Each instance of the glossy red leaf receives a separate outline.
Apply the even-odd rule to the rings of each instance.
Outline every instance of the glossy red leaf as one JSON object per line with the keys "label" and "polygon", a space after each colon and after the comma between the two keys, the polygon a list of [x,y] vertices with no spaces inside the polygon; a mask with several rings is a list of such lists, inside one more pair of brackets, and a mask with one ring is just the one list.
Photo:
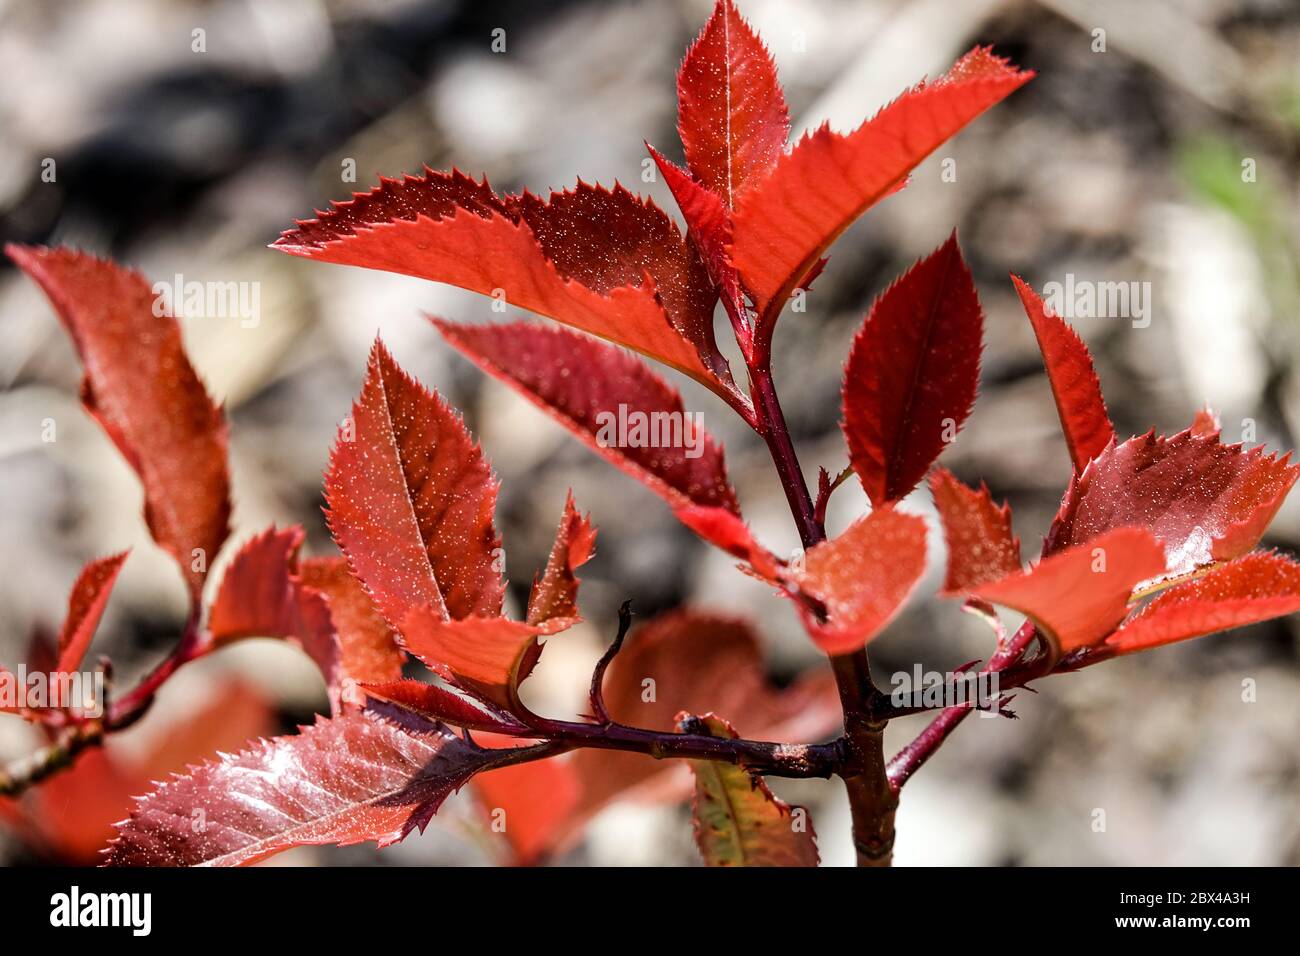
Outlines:
{"label": "glossy red leaf", "polygon": [[1014,274],[1012,279],[1033,328],[1041,350],[1058,413],[1075,471],[1080,473],[1091,460],[1099,456],[1115,438],[1091,356],[1085,344],[1068,324],[1049,310],[1037,293]]}
{"label": "glossy red leaf", "polygon": [[229,531],[230,502],[227,463],[227,428],[221,409],[210,399],[184,351],[179,324],[170,314],[156,309],[158,297],[144,276],[95,257],[69,250],[7,245],[8,256],[44,290],[72,339],[83,364],[82,400],[88,412],[97,420],[143,482],[146,519],[152,538],[177,561],[195,604],[199,601],[207,568],[217,554]]}
{"label": "glossy red leaf", "polygon": [[950,594],[964,593],[982,584],[997,580],[1021,570],[1020,541],[1013,533],[1009,506],[995,504],[986,485],[982,483],[978,490],[967,487],[946,469],[938,468],[930,476],[930,488],[943,526],[948,553],[944,591]]}
{"label": "glossy red leaf", "polygon": [[580,618],[577,600],[579,580],[575,571],[592,557],[595,545],[596,531],[589,518],[577,512],[571,492],[567,497],[557,534],[545,568],[534,580],[527,611],[527,624],[540,626],[555,622],[552,626],[568,626]]}
{"label": "glossy red leaf", "polygon": [[701,184],[719,196],[728,208],[752,179],[761,178],[784,152],[789,133],[788,111],[772,56],[730,0],[718,0],[714,12],[684,58],[678,77],[678,127],[691,173]]}
{"label": "glossy red leaf", "polygon": [[511,712],[517,708],[516,689],[532,670],[541,649],[536,637],[549,632],[545,626],[513,621],[502,617],[473,617],[451,621],[443,620],[435,610],[426,606],[412,609],[400,627],[403,646],[441,677],[477,697]]}
{"label": "glossy red leaf", "polygon": [[1180,575],[1208,563],[1234,558],[1254,548],[1297,478],[1297,467],[1288,463],[1289,456],[1266,455],[1261,447],[1248,450],[1241,445],[1223,445],[1216,436],[1197,435],[1188,430],[1168,438],[1149,433],[1109,448],[1073,478],[1046,540],[1044,553],[1052,553],[1086,541],[1112,528],[1128,525],[1148,528],[1166,546],[1168,575]]}
{"label": "glossy red leaf", "polygon": [[972,276],[961,255],[954,233],[938,250],[918,262],[877,299],[855,339],[846,365],[843,392],[843,426],[852,464],[874,506],[900,499],[913,489],[969,416],[978,386],[983,317]]}
{"label": "glossy red leaf", "polygon": [[[251,748],[205,764],[167,782],[141,800],[119,828],[106,856],[107,865],[222,866],[249,865],[293,846],[331,844],[348,845],[375,840],[381,847],[399,841],[416,829],[422,830],[446,798],[477,773],[500,761],[503,751],[481,750],[468,745],[444,726],[426,723],[402,726],[364,711],[356,711],[302,728],[299,734],[263,740]],[[203,810],[203,826],[194,826],[194,809]]]}
{"label": "glossy red leaf", "polygon": [[1218,414],[1207,405],[1197,411],[1189,430],[1197,437],[1218,437],[1221,431],[1221,424]]}
{"label": "glossy red leaf", "polygon": [[56,669],[60,672],[70,673],[77,670],[84,658],[97,628],[117,577],[127,557],[127,551],[88,563],[77,578],[70,595],[67,614],[59,634]]}
{"label": "glossy red leaf", "polygon": [[[698,420],[686,412],[679,394],[633,355],[569,332],[528,323],[470,326],[432,320],[448,342],[485,371],[509,385],[546,412],[609,462],[642,482],[675,507],[690,504],[723,507],[739,515],[735,493],[728,482],[722,448],[701,428],[686,429]],[[668,428],[670,441],[655,447],[619,440],[620,421],[674,422],[683,441],[673,444],[674,432]],[[688,434],[694,447],[682,447]]]}
{"label": "glossy red leaf", "polygon": [[427,605],[456,618],[499,613],[505,588],[499,571],[500,539],[492,522],[498,485],[478,445],[470,438],[458,413],[400,369],[380,342],[375,341],[363,390],[333,449],[325,481],[329,526],[340,548],[386,620],[398,628],[412,607]]}
{"label": "glossy red leaf", "polygon": [[856,521],[837,537],[814,546],[805,553],[801,566],[793,565],[788,573],[791,581],[801,591],[826,607],[827,620],[819,620],[806,606],[799,605],[807,632],[826,653],[834,655],[856,651],[881,632],[899,611],[923,575],[926,566],[925,523],[921,517],[902,513],[891,507],[881,507]]}
{"label": "glossy red leaf", "polygon": [[902,185],[910,171],[942,143],[983,112],[1029,80],[1033,73],[1019,71],[984,49],[978,47],[963,57],[941,80],[909,90],[850,134],[838,134],[825,125],[801,138],[791,151],[780,157],[769,175],[743,192],[735,203],[733,260],[760,315],[758,338],[768,338],[781,306],[831,244],[867,208]]}
{"label": "glossy red leaf", "polygon": [[[742,767],[715,761],[691,760],[696,783],[692,809],[695,840],[707,867],[815,867],[820,862],[815,835],[805,809],[796,818],[790,806],[776,797],[760,776],[752,775]],[[709,713],[699,718],[704,730],[712,736],[736,739],[739,734],[723,719]]]}
{"label": "glossy red leaf", "polygon": [[1127,527],[1114,529],[1091,540],[1045,558],[1033,568],[978,587],[974,592],[976,598],[1016,609],[1032,618],[1055,644],[1059,654],[1094,645],[1111,633],[1127,615],[1130,596],[1138,584],[1164,573],[1164,549],[1147,529]]}
{"label": "glossy red leaf", "polygon": [[1300,611],[1300,563],[1276,553],[1256,552],[1213,568],[1200,577],[1172,586],[1161,593],[1107,640],[1103,651],[1123,655],[1182,640],[1263,621]]}
{"label": "glossy red leaf", "polygon": [[385,180],[369,193],[359,194],[285,233],[273,248],[311,259],[390,271],[448,283],[493,296],[653,357],[693,377],[723,395],[734,399],[735,388],[713,338],[711,317],[715,299],[703,265],[662,210],[619,187],[612,191],[582,183],[573,191],[553,195],[548,203],[530,195],[497,197],[488,185],[458,173],[426,172],[425,176]]}

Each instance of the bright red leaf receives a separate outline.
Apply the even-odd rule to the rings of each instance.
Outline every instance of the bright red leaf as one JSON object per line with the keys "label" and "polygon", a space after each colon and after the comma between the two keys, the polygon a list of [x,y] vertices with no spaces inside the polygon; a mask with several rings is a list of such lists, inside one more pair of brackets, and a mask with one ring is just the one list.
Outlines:
{"label": "bright red leaf", "polygon": [[728,482],[722,448],[697,423],[699,419],[685,411],[680,395],[636,357],[573,333],[529,323],[470,326],[432,320],[448,342],[485,371],[519,391],[604,458],[643,483],[675,507],[692,504],[723,507],[739,515],[735,494]]}
{"label": "bright red leaf", "polygon": [[97,420],[141,479],[145,500],[145,518],[153,539],[176,560],[186,578],[193,602],[199,601],[207,568],[217,554],[229,531],[230,499],[226,456],[228,431],[221,409],[210,399],[184,351],[179,324],[171,315],[156,308],[158,297],[144,277],[105,260],[69,250],[8,245],[8,256],[43,289],[70,335],[83,364],[82,400],[88,412]]}
{"label": "bright red leaf", "polygon": [[904,183],[907,175],[931,152],[976,117],[1029,80],[1034,74],[1017,70],[985,49],[977,48],[964,56],[941,80],[909,90],[850,134],[839,134],[825,125],[801,138],[791,151],[780,157],[769,175],[740,194],[734,212],[735,238],[732,258],[760,315],[758,339],[768,340],[781,306],[831,244],[865,210]]}
{"label": "bright red leaf", "polygon": [[1074,476],[1045,542],[1045,555],[1085,542],[1108,530],[1125,525],[1146,527],[1166,546],[1168,575],[1179,575],[1211,562],[1232,559],[1254,548],[1300,473],[1287,456],[1266,455],[1260,447],[1248,450],[1241,445],[1225,445],[1215,436],[1197,435],[1188,430],[1171,437],[1157,436],[1152,432],[1107,449],[1080,474]]}
{"label": "bright red leaf", "polygon": [[492,706],[473,700],[440,686],[419,680],[406,679],[379,683],[361,684],[361,690],[371,698],[391,703],[429,719],[473,730],[500,731],[525,729],[514,718]]}
{"label": "bright red leaf", "polygon": [[455,171],[446,174],[427,170],[425,176],[385,180],[369,193],[359,194],[285,233],[273,248],[310,259],[391,271],[447,283],[491,295],[653,357],[693,377],[731,401],[738,395],[711,331],[714,295],[705,267],[662,210],[617,186],[613,191],[583,183],[546,201],[530,195],[497,197],[488,186]]}
{"label": "bright red leaf", "polygon": [[822,621],[805,606],[799,605],[804,624],[813,640],[830,655],[854,652],[880,633],[899,611],[922,576],[926,566],[925,523],[920,517],[902,513],[891,507],[881,507],[855,522],[837,537],[809,548],[800,565],[791,566],[789,578],[803,593],[822,603],[828,615]]}
{"label": "bright red leaf", "polygon": [[117,577],[127,556],[127,551],[88,563],[74,584],[69,600],[67,613],[58,638],[58,654],[56,668],[59,672],[70,673],[76,671],[81,664],[93,638]]}
{"label": "bright red leaf", "polygon": [[846,365],[843,392],[843,426],[852,465],[874,506],[902,498],[915,487],[948,442],[952,441],[972,410],[978,384],[983,317],[972,276],[963,259],[954,234],[938,250],[918,262],[876,300],[855,339]]}
{"label": "bright red leaf", "polygon": [[534,580],[527,611],[527,622],[531,625],[545,625],[552,622],[564,627],[580,618],[577,597],[580,582],[575,571],[590,559],[594,552],[596,532],[588,517],[577,513],[571,492],[567,498],[555,540],[545,568]]}
{"label": "bright red leaf", "polygon": [[987,486],[982,483],[978,490],[967,487],[945,469],[939,468],[931,474],[930,487],[943,526],[948,553],[944,591],[950,594],[964,593],[988,582],[997,580],[1021,570],[1020,540],[1012,532],[1010,509],[1007,505],[998,506],[993,501]]}
{"label": "bright red leaf", "polygon": [[1081,472],[1091,460],[1099,456],[1115,438],[1091,356],[1081,339],[1067,323],[1048,309],[1036,292],[1014,274],[1012,279],[1037,338],[1075,472]]}
{"label": "bright red leaf", "polygon": [[1244,555],[1229,563],[1213,568],[1200,577],[1172,586],[1153,599],[1142,611],[1109,637],[1101,651],[1123,655],[1186,639],[1287,615],[1300,610],[1300,564],[1279,554],[1260,552]]}
{"label": "bright red leaf", "polygon": [[1044,559],[1032,568],[983,585],[973,592],[976,598],[1016,609],[1032,618],[1055,644],[1059,655],[1094,645],[1112,632],[1127,615],[1130,596],[1137,585],[1164,572],[1164,550],[1148,530],[1140,528],[1126,527],[1113,530]]}
{"label": "bright red leaf", "polygon": [[536,637],[549,632],[545,627],[511,620],[501,617],[473,617],[451,621],[445,620],[433,609],[425,606],[412,609],[400,626],[403,646],[441,677],[477,697],[513,713],[517,708],[516,688],[534,667],[542,649]]}
{"label": "bright red leaf", "polygon": [[771,55],[730,0],[718,0],[713,14],[685,56],[678,78],[678,126],[689,168],[697,181],[720,197],[728,208],[752,179],[761,178],[784,152],[789,133],[788,111]]}
{"label": "bright red leaf", "polygon": [[380,342],[375,341],[363,390],[336,442],[325,479],[329,526],[344,555],[386,619],[398,628],[412,607],[427,605],[456,618],[499,613],[505,588],[499,571],[500,539],[492,522],[498,485],[479,447],[471,440],[458,413],[400,369]]}
{"label": "bright red leaf", "polygon": [[[475,774],[501,760],[503,752],[473,748],[443,726],[421,722],[403,726],[361,710],[303,727],[299,734],[262,741],[250,749],[212,761],[165,783],[141,801],[119,826],[106,860],[110,866],[245,866],[294,846],[327,844],[350,845],[371,840],[387,846],[426,826],[443,801]],[[203,810],[203,826],[195,826],[194,809]]]}
{"label": "bright red leaf", "polygon": [[[475,777],[472,785],[491,831],[502,833],[510,848],[510,856],[518,865],[532,865],[540,861],[548,851],[551,836],[579,807],[582,797],[582,784],[573,771],[571,759],[561,757],[493,770]],[[475,740],[486,747],[518,746],[518,739],[489,733],[475,735]]]}

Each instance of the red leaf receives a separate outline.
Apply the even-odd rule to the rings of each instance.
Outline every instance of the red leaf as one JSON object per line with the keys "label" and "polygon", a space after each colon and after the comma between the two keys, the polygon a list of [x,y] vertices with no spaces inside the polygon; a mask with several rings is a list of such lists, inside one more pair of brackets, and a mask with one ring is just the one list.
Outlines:
{"label": "red leaf", "polygon": [[400,628],[403,646],[441,677],[479,698],[499,706],[509,712],[517,710],[516,687],[530,673],[542,649],[535,638],[549,632],[542,626],[512,621],[502,617],[472,617],[454,621],[443,620],[434,610],[427,607],[416,607],[408,614]]}
{"label": "red leaf", "polygon": [[1221,431],[1221,426],[1218,414],[1207,405],[1198,411],[1190,428],[1191,432],[1197,437],[1218,437]]}
{"label": "red leaf", "polygon": [[696,244],[714,282],[721,287],[739,311],[744,307],[738,275],[731,260],[730,249],[733,239],[733,227],[730,210],[724,205],[721,196],[692,179],[688,173],[670,162],[647,143],[647,147],[662,174],[687,223],[690,235]]}
{"label": "red leaf", "polygon": [[788,111],[770,53],[730,0],[718,0],[712,15],[686,55],[678,76],[679,130],[690,169],[698,181],[720,197],[729,208],[751,179],[761,178],[783,153],[789,133]]}
{"label": "red leaf", "polygon": [[1045,542],[1044,553],[1051,553],[1088,540],[1117,526],[1145,526],[1165,545],[1168,575],[1179,575],[1214,561],[1229,560],[1254,548],[1300,472],[1283,457],[1264,454],[1262,448],[1246,449],[1241,445],[1224,445],[1214,436],[1198,436],[1188,430],[1168,438],[1149,433],[1107,449],[1080,474],[1074,476]]}
{"label": "red leaf", "polygon": [[982,584],[997,580],[1021,570],[1020,540],[1012,534],[1010,507],[995,505],[986,484],[981,483],[978,491],[964,485],[945,469],[939,468],[930,475],[930,487],[944,530],[948,551],[947,570],[944,591],[949,594],[964,593]]}
{"label": "red leaf", "polygon": [[1080,338],[1068,324],[1047,309],[1040,297],[1016,275],[1011,277],[1035,332],[1044,360],[1056,405],[1075,471],[1080,473],[1091,460],[1099,456],[1115,438],[1089,351]]}
{"label": "red leaf", "polygon": [[751,570],[760,578],[773,582],[777,580],[780,570],[780,562],[770,551],[759,543],[742,519],[726,509],[717,507],[685,506],[675,509],[674,513],[678,520],[701,537],[723,550],[747,562]]}
{"label": "red leaf", "polygon": [[155,312],[157,298],[145,277],[104,260],[69,250],[7,245],[8,256],[43,289],[70,335],[85,367],[81,397],[88,412],[97,420],[141,479],[145,500],[145,517],[153,539],[179,563],[195,604],[199,601],[208,564],[215,558],[228,533],[230,506],[226,456],[227,430],[222,412],[210,399],[184,351],[179,325],[170,315]]}
{"label": "red leaf", "polygon": [[825,621],[818,620],[805,606],[799,605],[806,629],[815,642],[829,655],[844,654],[857,650],[882,631],[902,607],[926,568],[925,521],[885,506],[854,522],[839,536],[808,549],[801,567],[792,566],[789,575],[800,591],[822,603],[828,613]]}
{"label": "red leaf", "polygon": [[68,611],[58,638],[57,671],[67,673],[75,672],[83,661],[99,623],[116,579],[127,556],[127,551],[91,562],[84,567],[73,587],[69,600]]}
{"label": "red leaf", "polygon": [[838,235],[871,205],[902,185],[909,172],[931,152],[984,111],[1028,81],[1033,73],[1018,71],[982,48],[967,53],[940,81],[911,89],[848,135],[833,132],[825,125],[805,136],[777,162],[771,174],[742,193],[736,202],[733,259],[760,315],[758,339],[768,339],[781,306]]}
{"label": "red leaf", "polygon": [[286,232],[273,248],[316,260],[379,269],[445,282],[487,295],[504,296],[509,302],[648,355],[686,373],[733,402],[738,395],[711,333],[714,296],[704,267],[660,208],[618,187],[612,191],[583,183],[544,202],[530,195],[497,197],[485,182],[479,183],[456,171],[446,174],[427,170],[425,176],[383,180],[380,186]]}
{"label": "red leaf", "polygon": [[[707,867],[815,867],[820,862],[815,836],[804,810],[803,827],[796,826],[790,806],[776,798],[760,776],[752,775],[742,767],[715,761],[691,760],[696,783],[693,805],[693,826],[696,843]],[[700,720],[711,736],[736,739],[739,734],[723,719],[709,713]]]}
{"label": "red leaf", "polygon": [[563,622],[566,627],[580,618],[577,603],[577,595],[580,582],[576,574],[577,568],[586,563],[594,552],[596,532],[588,517],[578,514],[570,491],[567,499],[555,540],[544,571],[534,580],[527,611],[527,622],[531,625],[544,625],[550,622]]}
{"label": "red leaf", "polygon": [[329,606],[322,592],[304,585],[298,573],[298,553],[304,537],[302,529],[296,526],[278,531],[273,527],[248,540],[227,567],[210,612],[208,627],[215,647],[254,637],[275,637],[294,642],[314,661],[324,678],[333,712],[338,713],[348,695],[345,679],[358,677],[348,672]]}
{"label": "red leaf", "polygon": [[[204,760],[215,752],[240,749],[247,740],[272,731],[276,716],[263,698],[246,684],[229,680],[206,684],[208,690],[197,700],[185,694],[182,712],[171,709],[181,700],[164,694],[160,707],[149,720],[112,735],[102,746],[83,752],[71,767],[56,773],[26,793],[20,801],[0,801],[0,810],[7,806],[14,811],[8,815],[26,842],[54,861],[71,865],[94,865],[115,831],[113,825],[131,813],[133,796],[150,791],[154,781]],[[193,807],[185,810],[186,821],[193,821]]]}
{"label": "red leaf", "polygon": [[323,595],[338,639],[342,672],[345,678],[359,682],[383,682],[399,680],[405,656],[397,644],[397,636],[380,614],[358,580],[351,573],[343,557],[308,558],[300,563],[299,581]]}
{"label": "red leaf", "polygon": [[874,506],[902,498],[913,489],[971,412],[978,384],[983,318],[973,278],[961,255],[954,233],[943,246],[914,266],[877,299],[854,341],[846,367],[843,394],[844,429],[852,464]]}
{"label": "red leaf", "polygon": [[431,720],[444,722],[463,728],[491,731],[524,730],[522,726],[507,714],[499,712],[494,708],[488,708],[439,686],[417,680],[406,679],[380,683],[361,684],[361,690],[372,698],[391,703]]}
{"label": "red leaf", "polygon": [[1276,553],[1252,553],[1210,570],[1201,577],[1175,585],[1160,594],[1107,640],[1103,650],[1123,655],[1178,641],[1287,615],[1300,610],[1300,563]]}
{"label": "red leaf", "polygon": [[[330,844],[349,845],[372,840],[386,847],[417,829],[423,830],[444,799],[478,772],[498,763],[503,752],[474,749],[444,727],[430,723],[404,727],[360,710],[304,727],[299,734],[261,741],[251,749],[204,764],[185,776],[174,778],[140,801],[113,840],[106,861],[108,865],[230,866],[251,864],[294,846]],[[193,811],[200,807],[204,813],[204,826],[194,826]]]}
{"label": "red leaf", "polygon": [[1032,618],[1056,644],[1059,654],[1094,645],[1113,631],[1126,617],[1130,597],[1136,585],[1161,574],[1164,569],[1164,551],[1146,528],[1122,527],[1044,559],[1034,567],[977,588],[973,593],[976,598],[1016,609]]}
{"label": "red leaf", "polygon": [[470,438],[460,418],[441,398],[404,373],[378,340],[371,353],[366,381],[334,448],[325,480],[329,524],[333,535],[380,612],[393,626],[399,626],[412,606],[427,605],[456,619],[499,613],[505,587],[498,571],[500,540],[492,521],[498,486],[478,446]]}
{"label": "red leaf", "polygon": [[[432,319],[446,340],[482,369],[511,386],[558,421],[609,462],[639,480],[675,507],[690,504],[719,506],[740,514],[734,491],[728,483],[722,450],[701,427],[689,431],[696,447],[683,448],[687,423],[696,421],[685,412],[680,395],[634,356],[566,331],[526,323],[468,326]],[[616,426],[622,417],[631,422],[633,415],[651,422],[667,413],[666,421],[679,423],[683,441],[669,447],[653,447],[618,441]],[[615,441],[601,441],[602,431]]]}

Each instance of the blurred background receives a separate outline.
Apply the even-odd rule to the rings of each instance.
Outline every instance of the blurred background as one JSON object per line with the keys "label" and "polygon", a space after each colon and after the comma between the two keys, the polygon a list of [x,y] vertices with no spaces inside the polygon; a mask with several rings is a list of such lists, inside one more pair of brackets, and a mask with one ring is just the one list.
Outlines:
{"label": "blurred background", "polygon": [[[645,138],[676,160],[675,71],[711,8],[710,0],[517,0],[0,0],[0,235],[5,241],[63,243],[118,257],[153,278],[259,282],[260,322],[196,319],[184,328],[192,360],[230,417],[236,544],[273,522],[306,526],[309,554],[332,552],[321,513],[320,476],[378,331],[404,366],[462,408],[504,482],[499,513],[517,610],[549,547],[567,487],[600,527],[599,552],[583,576],[584,626],[552,643],[528,691],[539,706],[571,711],[627,597],[644,616],[685,603],[750,616],[760,624],[771,677],[781,684],[824,664],[788,608],[675,523],[662,503],[444,347],[421,313],[487,322],[491,301],[425,281],[292,259],[264,248],[296,217],[422,164],[488,174],[498,190],[567,188],[578,177],[649,193],[677,215],[664,184],[642,180]],[[1011,502],[1026,558],[1035,555],[1071,470],[1032,334],[1008,280],[1149,282],[1148,325],[1117,316],[1074,320],[1093,351],[1118,433],[1182,430],[1205,402],[1222,414],[1224,439],[1291,449],[1300,430],[1300,196],[1300,5],[1288,0],[741,0],[780,66],[796,133],[825,119],[843,131],[979,42],[1040,75],[921,165],[908,188],[872,211],[836,244],[803,314],[786,314],[779,329],[777,379],[808,476],[847,463],[837,422],[840,369],[850,339],[875,294],[957,226],[988,316],[980,402],[944,464]],[[1281,621],[1109,663],[1018,695],[1019,720],[970,719],[906,788],[899,816],[898,864],[1300,864],[1300,656],[1296,621]],[[182,625],[185,598],[173,565],[147,538],[136,478],[78,404],[79,363],[45,300],[6,263],[0,266],[0,662],[21,662],[35,627],[58,628],[70,586],[86,559],[133,547],[95,644],[124,684],[165,653]],[[106,820],[122,816],[139,782],[256,734],[287,730],[326,706],[323,686],[308,660],[286,645],[255,640],[182,671],[145,721],[76,771],[93,784],[47,784],[21,805],[0,805],[0,861],[93,860]],[[672,803],[620,803],[602,813],[559,863],[695,864],[686,807]],[[935,574],[872,650],[876,672],[951,668],[989,652],[989,637],[953,603],[934,601]],[[392,849],[301,849],[275,859],[282,864],[477,864],[504,858],[467,793],[452,799],[426,834]],[[785,554],[798,543],[763,445],[706,392],[678,382],[726,451],[747,519],[769,546]],[[851,863],[847,808],[838,785],[775,781],[777,793],[811,808],[827,865]],[[0,717],[0,758],[12,759],[38,744],[21,720]],[[1300,497],[1292,496],[1266,543],[1300,549]],[[833,499],[832,531],[864,511],[865,498],[851,481]],[[891,751],[921,729],[915,718],[890,726]],[[44,420],[57,422],[57,441],[42,441]]]}

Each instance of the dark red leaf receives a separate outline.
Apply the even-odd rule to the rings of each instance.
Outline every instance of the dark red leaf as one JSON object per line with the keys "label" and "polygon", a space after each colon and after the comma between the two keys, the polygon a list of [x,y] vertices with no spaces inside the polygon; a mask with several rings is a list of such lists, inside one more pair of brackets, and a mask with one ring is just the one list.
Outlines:
{"label": "dark red leaf", "polygon": [[709,21],[688,51],[678,76],[679,130],[690,170],[701,184],[718,195],[729,208],[751,179],[761,178],[784,152],[789,133],[789,114],[770,53],[730,0],[718,0]]}
{"label": "dark red leaf", "polygon": [[930,476],[930,487],[944,530],[948,553],[944,591],[951,594],[965,593],[982,584],[999,579],[1021,570],[1020,540],[1012,532],[1010,508],[1005,504],[999,506],[994,503],[987,487],[982,482],[978,491],[964,485],[945,469],[939,467]]}
{"label": "dark red leaf", "polygon": [[445,798],[480,771],[499,761],[503,752],[475,749],[440,724],[401,726],[363,711],[356,711],[302,728],[300,733],[262,741],[250,749],[208,763],[162,784],[135,807],[129,818],[120,824],[105,861],[112,866],[230,866],[251,864],[294,846],[328,844],[349,845],[372,840],[386,847],[417,829],[423,830]]}
{"label": "dark red leaf", "polygon": [[580,618],[577,597],[580,582],[575,571],[590,559],[594,552],[596,532],[588,517],[578,514],[570,491],[567,499],[555,540],[544,571],[535,578],[528,605],[527,622],[531,625],[545,625],[551,622],[565,622],[560,626],[568,626]]}
{"label": "dark red leaf", "polygon": [[788,576],[801,592],[819,601],[826,608],[827,620],[819,620],[805,605],[799,605],[805,628],[816,643],[830,655],[856,651],[882,631],[904,604],[924,572],[926,565],[925,523],[922,518],[897,511],[892,507],[882,507],[857,520],[839,536],[808,549],[801,564],[792,565]]}
{"label": "dark red leaf", "polygon": [[1075,471],[1080,473],[1091,460],[1099,456],[1115,438],[1089,351],[1077,334],[1063,320],[1048,310],[1039,295],[1014,274],[1012,279],[1036,335],[1044,360],[1056,405]]}
{"label": "dark red leaf", "polygon": [[1148,530],[1141,528],[1127,527],[1116,529],[1044,559],[1033,568],[984,585],[973,591],[976,598],[1016,609],[1030,617],[1056,646],[1059,654],[1094,645],[1111,633],[1127,615],[1130,596],[1137,585],[1164,573],[1164,550]]}
{"label": "dark red leaf", "polygon": [[1073,478],[1046,541],[1043,553],[1052,553],[1089,540],[1113,528],[1128,525],[1148,528],[1166,546],[1168,575],[1179,575],[1206,564],[1236,557],[1254,548],[1298,476],[1297,466],[1287,464],[1289,456],[1266,455],[1262,449],[1222,444],[1216,436],[1197,435],[1189,430],[1170,437],[1157,436],[1152,432],[1109,448]]}
{"label": "dark red leaf", "polygon": [[1122,627],[1108,638],[1102,650],[1121,655],[1291,614],[1300,610],[1300,564],[1279,554],[1261,552],[1244,555],[1231,562],[1211,569],[1202,576],[1173,586],[1162,592]]}
{"label": "dark red leaf", "polygon": [[853,467],[875,507],[902,498],[913,489],[970,414],[978,384],[983,318],[972,276],[961,255],[954,233],[941,248],[916,264],[877,299],[853,343],[845,371],[843,394],[843,426]]}
{"label": "dark red leaf", "polygon": [[59,672],[70,673],[77,670],[84,658],[98,625],[119,572],[127,557],[127,551],[88,563],[74,584],[69,600],[68,611],[58,638],[58,654],[56,668]]}
{"label": "dark red leaf", "polygon": [[384,617],[398,628],[412,607],[427,605],[456,618],[499,613],[505,587],[500,574],[500,540],[492,521],[498,485],[478,446],[470,438],[459,415],[438,397],[403,372],[378,340],[371,353],[365,385],[338,437],[325,479],[329,526],[337,542]]}
{"label": "dark red leaf", "polygon": [[778,159],[771,173],[739,195],[734,212],[735,236],[733,260],[760,316],[757,338],[768,339],[781,306],[841,232],[875,202],[901,186],[909,172],[931,152],[976,117],[1029,80],[1033,73],[1018,71],[983,48],[968,52],[941,80],[909,90],[849,135],[834,132],[826,125],[803,137],[790,152]]}
{"label": "dark red leaf", "polygon": [[198,604],[206,572],[229,532],[230,501],[226,455],[228,430],[221,409],[211,401],[184,351],[179,325],[170,314],[154,309],[158,299],[145,277],[104,260],[69,250],[8,245],[8,256],[44,290],[72,339],[85,368],[81,397],[88,412],[97,420],[141,479],[145,498],[145,517],[153,539],[177,561],[188,583],[193,603]]}
{"label": "dark red leaf", "polygon": [[618,441],[618,422],[636,420],[676,422],[682,439],[688,437],[687,424],[698,420],[685,412],[680,395],[633,355],[569,332],[528,323],[470,326],[432,320],[449,343],[485,371],[519,391],[618,468],[637,478],[675,507],[692,504],[723,507],[739,515],[735,494],[728,482],[722,449],[701,427],[690,430],[694,448],[683,447],[684,441],[663,448]]}

